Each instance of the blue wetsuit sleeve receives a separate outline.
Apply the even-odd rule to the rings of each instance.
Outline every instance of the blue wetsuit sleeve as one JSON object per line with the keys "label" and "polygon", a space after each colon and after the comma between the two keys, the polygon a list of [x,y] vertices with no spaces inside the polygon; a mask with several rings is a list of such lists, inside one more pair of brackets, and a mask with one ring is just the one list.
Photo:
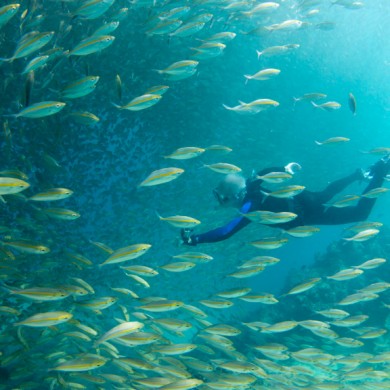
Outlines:
{"label": "blue wetsuit sleeve", "polygon": [[[240,216],[235,218],[227,224],[223,226],[202,234],[196,235],[191,236],[192,245],[195,245],[199,243],[209,243],[221,241],[226,239],[230,237],[249,224],[251,221],[243,216]],[[241,208],[239,212],[243,214],[248,212],[251,208],[253,202],[247,201]]]}

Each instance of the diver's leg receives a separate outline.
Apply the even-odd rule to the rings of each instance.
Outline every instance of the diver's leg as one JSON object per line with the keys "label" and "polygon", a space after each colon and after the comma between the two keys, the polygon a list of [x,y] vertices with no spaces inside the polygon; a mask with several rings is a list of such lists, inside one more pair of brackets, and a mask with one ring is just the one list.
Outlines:
{"label": "diver's leg", "polygon": [[[376,201],[376,198],[369,198],[361,197],[356,206],[339,209],[330,208],[323,212],[324,224],[341,224],[361,221],[367,219]],[[370,168],[370,177],[372,177],[368,185],[365,189],[362,194],[363,195],[373,189],[381,186],[386,176],[390,170],[390,155],[378,161],[375,165]]]}
{"label": "diver's leg", "polygon": [[355,172],[348,176],[338,180],[334,181],[327,186],[323,191],[315,193],[317,197],[318,202],[322,204],[327,202],[337,194],[343,190],[348,186],[354,182],[358,180],[362,180],[364,178],[361,170],[357,169]]}

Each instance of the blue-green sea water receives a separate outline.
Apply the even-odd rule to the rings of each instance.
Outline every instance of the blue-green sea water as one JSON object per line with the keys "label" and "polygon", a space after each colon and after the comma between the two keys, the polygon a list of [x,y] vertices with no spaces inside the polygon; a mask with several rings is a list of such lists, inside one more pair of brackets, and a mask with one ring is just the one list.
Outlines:
{"label": "blue-green sea water", "polygon": [[[308,238],[290,238],[285,246],[272,250],[257,249],[249,243],[263,237],[280,236],[281,230],[253,223],[226,241],[189,247],[180,244],[180,230],[157,217],[179,215],[200,219],[196,234],[224,225],[239,214],[235,208],[220,208],[211,192],[223,176],[204,165],[222,162],[237,165],[245,178],[265,167],[298,162],[302,168],[289,183],[304,185],[308,190],[319,191],[332,181],[375,163],[383,154],[372,152],[375,148],[389,148],[390,75],[389,2],[385,0],[346,1],[274,0],[278,7],[272,12],[244,15],[262,2],[214,0],[183,1],[143,0],[90,1],[21,0],[17,13],[0,28],[0,58],[0,75],[1,101],[0,176],[19,178],[23,172],[30,187],[14,195],[4,195],[1,208],[0,295],[0,389],[86,388],[95,389],[197,388],[202,389],[389,389],[389,333],[361,339],[366,332],[390,329],[388,285],[371,300],[344,306],[337,304],[344,298],[373,283],[389,282],[389,263],[367,270],[353,280],[335,281],[326,277],[374,258],[389,259],[389,195],[379,196],[368,221],[383,223],[377,236],[365,242],[345,242],[347,225],[319,226],[320,232]],[[175,81],[155,70],[165,69],[177,61],[193,60],[195,49],[214,34],[226,31],[237,34],[217,56],[199,60],[194,76]],[[60,55],[35,72],[28,104],[50,101],[66,102],[65,108],[55,115],[33,118],[24,117],[27,74],[22,74],[28,61],[58,47]],[[144,331],[160,336],[154,343],[123,347],[115,338],[102,347],[96,340],[122,321],[141,321]],[[168,20],[165,14],[179,7],[189,7],[179,18],[184,25],[189,18],[208,13],[213,15],[200,31],[186,37],[150,33],[150,29]],[[215,294],[235,288],[252,288],[251,295],[270,293],[279,300],[274,304],[252,303],[231,297],[232,307],[220,309],[207,307],[199,301],[216,298]],[[120,21],[111,46],[87,55],[68,55],[70,51],[102,25],[112,21]],[[65,290],[79,284],[78,278],[94,288],[88,295],[72,294],[64,300],[49,301],[33,300],[14,293],[41,286]],[[338,337],[321,337],[300,325],[282,332],[265,332],[265,327],[281,321],[323,320]],[[152,245],[144,255],[126,262],[99,266],[111,255],[93,243],[103,243],[114,250],[141,243]],[[177,261],[173,256],[191,251],[203,252],[213,257],[213,261],[196,264],[192,270],[174,273],[158,267]],[[34,32],[54,31],[54,36],[48,44],[23,57],[12,59],[23,35]],[[229,276],[254,256],[273,256],[281,260],[257,275],[240,279]],[[138,111],[119,109],[157,84],[170,87],[157,104]],[[87,76],[100,76],[94,92],[72,100],[60,94],[65,85]],[[16,325],[35,314],[64,310],[74,315],[70,321],[51,326]],[[199,307],[206,315],[202,318],[182,307],[173,311],[153,312],[139,308],[157,297]],[[227,154],[207,150],[195,159],[179,160],[163,158],[181,147],[207,147],[220,144],[233,149]],[[362,324],[341,327],[315,312],[333,308],[346,310],[351,316],[368,315]],[[184,173],[170,182],[146,187],[139,184],[153,172],[166,167],[184,168]],[[84,371],[55,369],[65,362],[88,357],[90,353],[106,359],[104,366]],[[278,106],[249,116],[225,109],[258,99],[274,99]],[[37,203],[28,198],[52,188],[67,188],[75,192],[67,199]],[[157,277],[143,277],[147,284],[131,279],[120,266],[143,265],[158,271]],[[334,101],[342,104],[338,110],[315,109],[309,100],[293,101],[304,94],[316,92],[328,95],[316,104]],[[218,334],[212,341],[202,338],[213,324],[231,325],[241,332],[234,337]],[[153,320],[165,317],[184,320],[192,325],[187,331],[169,331]],[[112,306],[93,312],[77,303],[108,296],[118,299]],[[7,244],[24,239],[50,248],[50,253],[38,255]],[[198,346],[192,352],[169,355],[158,351],[162,346],[186,343]],[[75,122],[70,113],[88,111],[101,119],[91,127]],[[71,220],[51,218],[45,209],[60,208],[76,211],[81,217]],[[268,80],[247,80],[243,77],[267,68],[279,68],[280,74]],[[278,343],[287,347],[282,356],[266,356],[254,347]],[[256,51],[287,44],[298,45],[281,55],[258,57]],[[293,287],[313,278],[322,278],[315,287],[299,294],[282,296]],[[83,6],[93,10],[100,3],[113,4],[99,16],[79,15]],[[116,362],[133,357],[153,366],[147,370],[128,364],[124,370]],[[361,194],[367,183],[362,181],[352,185],[342,194]],[[348,142],[320,146],[315,143],[333,137],[347,137]],[[299,28],[275,28],[286,19],[304,22]],[[238,370],[220,367],[226,362],[244,362],[250,366]],[[211,369],[199,370],[189,365],[188,356],[201,361]],[[337,338],[349,338],[364,344],[347,347],[336,343]],[[351,92],[356,100],[356,115],[351,112],[348,97]],[[145,384],[142,379],[165,378],[157,385]],[[117,291],[111,288],[129,288],[137,298]],[[92,335],[76,326],[81,323],[97,331]],[[307,348],[316,348],[314,355],[296,355]],[[223,348],[222,335],[232,341],[232,348]],[[73,259],[78,253],[89,261],[85,262]],[[88,341],[71,332],[84,332]],[[177,383],[188,378],[199,382]],[[3,0],[1,8],[12,3]],[[263,26],[261,33],[252,31]]]}

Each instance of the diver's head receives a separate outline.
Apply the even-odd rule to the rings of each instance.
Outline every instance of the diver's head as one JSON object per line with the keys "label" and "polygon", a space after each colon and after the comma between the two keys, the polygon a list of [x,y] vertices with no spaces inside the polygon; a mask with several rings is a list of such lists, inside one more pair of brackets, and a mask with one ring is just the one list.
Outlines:
{"label": "diver's head", "polygon": [[213,191],[213,193],[217,200],[222,206],[227,207],[240,207],[245,196],[246,192],[246,180],[241,176],[237,174],[227,174],[224,178]]}

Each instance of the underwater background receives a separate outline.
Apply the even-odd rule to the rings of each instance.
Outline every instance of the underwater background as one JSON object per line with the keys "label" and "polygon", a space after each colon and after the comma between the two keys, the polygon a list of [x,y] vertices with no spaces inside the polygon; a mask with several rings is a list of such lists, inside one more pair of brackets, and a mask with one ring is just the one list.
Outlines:
{"label": "underwater background", "polygon": [[[261,2],[125,0],[75,1],[25,0],[7,22],[0,8],[1,103],[0,176],[26,180],[30,187],[16,194],[4,194],[1,207],[0,298],[0,389],[84,388],[119,389],[163,388],[168,389],[381,389],[390,388],[389,313],[389,263],[365,271],[355,279],[338,281],[326,277],[374,258],[389,259],[390,243],[388,194],[378,198],[368,221],[383,223],[377,236],[365,242],[344,241],[347,225],[322,227],[313,237],[289,238],[287,245],[270,251],[247,245],[258,238],[282,235],[280,231],[254,222],[227,241],[190,247],[180,246],[180,230],[158,218],[176,215],[192,216],[202,222],[195,232],[203,232],[222,225],[237,216],[237,210],[219,208],[212,192],[222,175],[203,165],[224,162],[240,167],[245,178],[262,168],[298,162],[302,168],[292,181],[316,192],[332,181],[375,163],[384,154],[374,149],[389,148],[390,80],[389,2],[385,0],[346,1],[279,0],[274,11],[245,16]],[[237,34],[218,55],[199,59],[195,74],[176,81],[160,71],[178,61],[192,60],[196,50],[211,35],[226,31]],[[202,14],[213,14],[200,30],[186,37],[154,30],[177,7],[188,7],[178,19],[184,21]],[[98,28],[112,21],[119,21],[112,46],[84,55],[72,54],[72,50]],[[251,294],[272,294],[279,302],[268,304],[231,298],[232,306],[225,308],[205,306],[199,301],[212,299],[223,290],[252,288]],[[97,340],[121,322],[140,322],[146,339],[123,342],[115,337],[101,343]],[[192,250],[213,256],[212,261],[200,262],[186,272],[170,272],[160,267],[178,260],[172,257]],[[17,59],[14,53],[24,35],[34,31],[55,33],[48,44]],[[249,278],[230,277],[242,263],[257,256],[273,256],[280,261]],[[125,105],[157,84],[169,86],[157,104],[138,111],[126,110]],[[103,265],[113,251],[140,243],[152,245],[145,255],[125,262]],[[91,94],[76,98],[64,98],[64,88],[74,81],[92,75],[100,78]],[[223,107],[270,98],[280,103],[276,108],[245,116]],[[31,118],[22,115],[26,105],[50,101],[66,102],[64,109],[54,115]],[[371,284],[384,282],[384,288],[372,300],[339,307],[340,300]],[[139,186],[153,171],[170,167],[185,169],[178,179],[155,186]],[[19,323],[37,314],[60,311],[73,314],[70,321],[39,326]],[[352,316],[369,316],[360,322],[338,326],[316,312],[333,308],[344,309]],[[20,291],[37,287],[68,291],[65,299],[21,297]],[[28,198],[52,188],[68,188],[74,192],[69,198],[38,203]],[[334,100],[342,105],[338,110],[315,109],[308,99],[295,99],[313,91],[328,95],[316,104]],[[61,50],[33,74],[23,72],[29,61],[55,47]],[[317,335],[297,322],[307,320],[325,321],[339,335]],[[181,160],[163,158],[181,147],[207,148],[199,157]],[[164,299],[180,302],[178,310],[150,311],[139,307]],[[159,273],[154,276],[134,272],[142,281],[129,277],[121,267],[133,265],[148,266]],[[280,69],[280,74],[268,80],[248,80],[244,78],[266,68]],[[275,45],[300,45],[280,55],[268,56],[255,53]],[[314,287],[298,294],[282,296],[292,288],[313,278],[322,278]],[[74,112],[92,112],[100,121],[83,125],[75,120]],[[159,317],[187,321],[189,329],[160,326]],[[81,214],[76,218],[52,217],[46,208],[61,208]],[[51,249],[42,255],[12,243],[21,240]],[[84,308],[80,303],[113,296],[113,305]],[[290,330],[264,331],[267,325],[293,320]],[[286,20],[303,21],[299,27],[266,29]],[[334,137],[347,137],[349,141],[322,146],[314,143]],[[344,194],[361,194],[367,183],[362,182],[351,185]],[[186,351],[163,352],[166,345],[181,345]],[[231,153],[207,149],[212,145],[223,145],[232,149]],[[348,97],[351,92],[356,99],[356,115],[350,110]],[[361,344],[337,344],[336,338],[359,340]],[[267,356],[254,347],[267,345],[274,352]],[[206,331],[217,323],[229,326],[222,331]],[[182,305],[198,306],[205,314],[196,314]],[[60,365],[78,359],[77,368]],[[375,335],[359,338],[370,331]],[[132,294],[111,288],[131,290]],[[3,0],[2,8],[12,3]]]}

